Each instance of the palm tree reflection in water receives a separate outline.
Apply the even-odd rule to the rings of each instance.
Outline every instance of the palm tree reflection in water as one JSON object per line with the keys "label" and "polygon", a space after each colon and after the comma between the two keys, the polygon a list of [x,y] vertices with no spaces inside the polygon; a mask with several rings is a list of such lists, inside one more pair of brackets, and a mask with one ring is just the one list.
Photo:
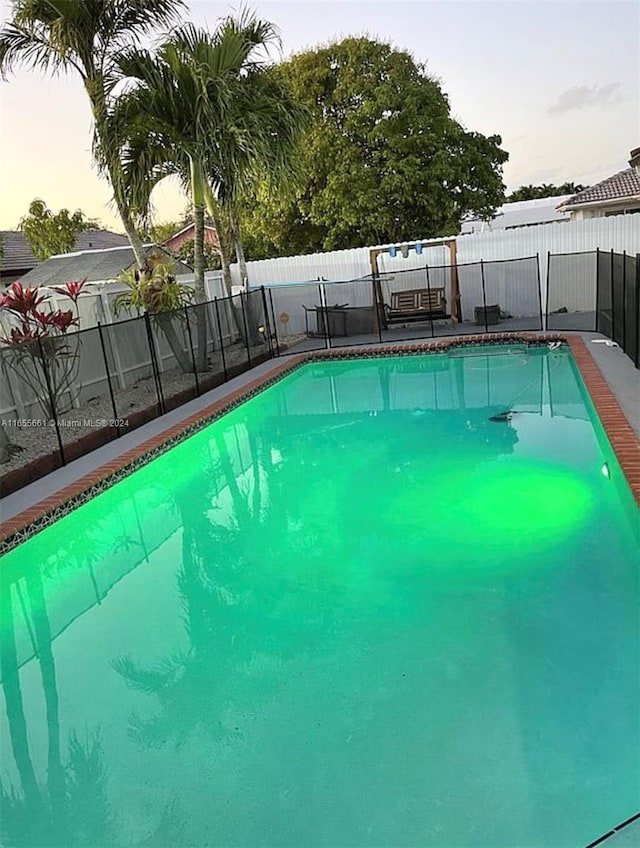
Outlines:
{"label": "palm tree reflection in water", "polygon": [[61,755],[59,703],[49,621],[43,592],[42,571],[33,565],[21,580],[32,614],[34,646],[39,665],[45,703],[48,746],[46,783],[38,783],[30,752],[14,632],[14,607],[10,581],[3,583],[1,597],[3,635],[0,663],[12,751],[20,781],[19,787],[3,780],[1,788],[2,824],[3,839],[11,846],[95,846],[112,844],[114,825],[107,799],[106,774],[99,732],[87,733],[82,741],[73,729],[69,734],[65,759]]}
{"label": "palm tree reflection in water", "polygon": [[[217,455],[209,466],[172,495],[182,523],[182,561],[176,579],[184,610],[184,623],[189,639],[189,650],[177,651],[150,665],[145,666],[129,655],[116,658],[112,665],[132,688],[157,696],[161,709],[150,718],[131,717],[130,731],[143,746],[160,747],[170,739],[180,746],[195,728],[203,725],[214,738],[223,738],[232,726],[225,728],[225,716],[253,700],[249,691],[259,686],[264,694],[282,660],[278,653],[277,610],[279,600],[275,583],[263,567],[273,556],[262,548],[270,534],[267,526],[280,512],[269,508],[264,485],[273,470],[262,449],[264,445],[258,436],[246,439],[251,461],[243,473],[235,472],[224,435],[234,435],[230,430],[213,436]],[[224,484],[217,496],[215,490],[218,479]]]}
{"label": "palm tree reflection in water", "polygon": [[[52,633],[44,581],[50,578],[57,584],[88,572],[91,603],[81,611],[80,616],[102,602],[110,588],[100,570],[100,564],[110,564],[121,553],[125,571],[131,571],[145,559],[140,559],[145,540],[134,538],[122,514],[111,514],[104,520],[89,521],[87,526],[66,540],[65,548],[52,555],[41,536],[34,539],[34,561],[27,562],[25,567],[9,565],[3,569],[0,590],[0,622],[3,628],[0,643],[0,671],[6,711],[9,740],[18,778],[17,783],[4,776],[0,785],[1,830],[2,844],[19,848],[110,846],[124,844],[118,833],[117,819],[109,802],[107,758],[99,728],[78,732],[72,727],[65,738],[61,738],[58,686],[53,641],[78,615],[77,602],[58,610],[56,633]],[[31,678],[29,665],[37,660],[46,716],[46,778],[39,781],[32,751],[39,733],[33,688],[26,697],[23,693],[24,681]],[[174,801],[169,798],[158,823],[139,845],[175,845],[180,843],[181,821]],[[16,635],[20,631],[29,638],[28,657],[21,656]],[[104,585],[100,590],[95,575]],[[30,733],[27,718],[34,727]]]}

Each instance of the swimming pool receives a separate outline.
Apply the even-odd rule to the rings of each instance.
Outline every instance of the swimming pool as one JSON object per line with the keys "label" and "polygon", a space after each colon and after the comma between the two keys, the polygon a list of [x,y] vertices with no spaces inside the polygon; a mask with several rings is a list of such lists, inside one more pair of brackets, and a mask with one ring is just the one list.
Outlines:
{"label": "swimming pool", "polygon": [[637,510],[567,351],[514,346],[427,355],[315,362],[303,366],[5,555],[2,561],[2,785],[5,840],[23,845],[318,846],[582,846],[633,813],[638,807],[638,578]]}

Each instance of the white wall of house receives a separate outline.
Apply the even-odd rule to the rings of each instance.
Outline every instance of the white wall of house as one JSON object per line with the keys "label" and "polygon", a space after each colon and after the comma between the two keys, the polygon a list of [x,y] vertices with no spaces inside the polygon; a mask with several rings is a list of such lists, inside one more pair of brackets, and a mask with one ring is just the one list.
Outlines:
{"label": "white wall of house", "polygon": [[634,214],[640,213],[640,199],[636,199],[619,203],[596,206],[573,210],[570,213],[571,217],[571,221],[581,221],[593,218],[598,218],[621,215]]}

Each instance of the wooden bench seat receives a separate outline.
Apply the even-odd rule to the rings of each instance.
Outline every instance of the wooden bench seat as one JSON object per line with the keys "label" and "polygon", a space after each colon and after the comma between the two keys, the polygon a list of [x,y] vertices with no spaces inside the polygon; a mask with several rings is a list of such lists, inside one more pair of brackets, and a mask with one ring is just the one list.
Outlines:
{"label": "wooden bench seat", "polygon": [[385,315],[388,323],[446,318],[450,317],[446,309],[445,287],[435,287],[430,289],[419,289],[399,291],[391,293],[391,306],[385,305]]}

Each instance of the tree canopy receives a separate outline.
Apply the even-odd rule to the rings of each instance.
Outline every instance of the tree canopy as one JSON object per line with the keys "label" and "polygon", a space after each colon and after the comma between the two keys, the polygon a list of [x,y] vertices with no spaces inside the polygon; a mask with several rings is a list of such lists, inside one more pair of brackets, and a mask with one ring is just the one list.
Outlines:
{"label": "tree canopy", "polygon": [[550,184],[532,185],[523,185],[511,193],[507,198],[507,202],[523,201],[565,195],[572,195],[584,190],[589,186],[566,182],[558,186]]}
{"label": "tree canopy", "polygon": [[501,138],[469,131],[451,117],[449,102],[440,85],[409,53],[392,49],[390,45],[363,37],[349,37],[338,43],[302,53],[275,67],[277,72],[312,116],[299,145],[297,178],[283,181],[275,194],[263,183],[241,221],[248,250],[253,257],[290,254],[457,233],[461,220],[467,213],[489,218],[504,199],[502,166],[509,156],[501,147]]}
{"label": "tree canopy", "polygon": [[72,214],[65,208],[54,214],[42,199],[34,199],[30,204],[28,214],[20,220],[19,227],[30,245],[32,251],[38,260],[42,261],[55,254],[66,253],[72,250],[77,236],[80,232],[100,226],[99,221],[87,218],[81,210],[77,210]]}

